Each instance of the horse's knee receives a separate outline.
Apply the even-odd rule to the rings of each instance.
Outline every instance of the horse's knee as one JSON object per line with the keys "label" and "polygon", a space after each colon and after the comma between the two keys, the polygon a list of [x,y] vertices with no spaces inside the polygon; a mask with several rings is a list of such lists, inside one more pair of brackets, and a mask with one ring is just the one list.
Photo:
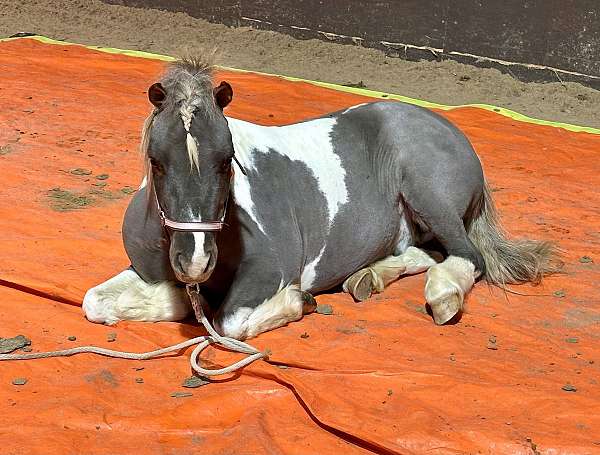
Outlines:
{"label": "horse's knee", "polygon": [[464,300],[465,296],[473,286],[477,273],[475,269],[475,265],[468,259],[456,256],[450,256],[443,263],[437,264],[429,269],[427,273],[427,279],[425,287],[425,297],[427,302],[431,308],[433,314],[434,320],[437,324],[443,324],[447,322],[462,310]]}

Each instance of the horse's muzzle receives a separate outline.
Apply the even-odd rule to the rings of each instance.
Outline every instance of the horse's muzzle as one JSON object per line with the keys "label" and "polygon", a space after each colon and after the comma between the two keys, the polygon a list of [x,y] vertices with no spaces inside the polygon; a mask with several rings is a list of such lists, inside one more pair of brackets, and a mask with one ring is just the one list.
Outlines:
{"label": "horse's muzzle", "polygon": [[202,283],[209,279],[215,267],[218,253],[214,235],[209,233],[180,233],[174,232],[171,238],[170,255],[170,260],[172,268],[178,280],[187,284]]}
{"label": "horse's muzzle", "polygon": [[181,253],[177,253],[172,262],[173,269],[178,280],[188,284],[192,284],[205,282],[212,274],[216,262],[215,255],[211,254],[193,259],[194,261],[187,259],[185,255]]}

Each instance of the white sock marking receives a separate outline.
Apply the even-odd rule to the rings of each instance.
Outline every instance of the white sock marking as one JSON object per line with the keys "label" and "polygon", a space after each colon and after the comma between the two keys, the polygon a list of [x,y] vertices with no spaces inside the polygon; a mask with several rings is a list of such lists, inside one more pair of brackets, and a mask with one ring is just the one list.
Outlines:
{"label": "white sock marking", "polygon": [[224,335],[238,339],[242,339],[251,338],[259,334],[285,325],[290,322],[301,319],[303,312],[303,303],[301,293],[297,285],[292,285],[284,288],[279,291],[272,297],[266,300],[260,305],[254,309],[247,307],[241,307],[232,315],[216,323],[221,329]]}
{"label": "white sock marking", "polygon": [[474,285],[475,276],[475,267],[473,263],[463,258],[455,256],[449,256],[445,261],[430,268],[427,273],[427,279],[425,287],[425,293],[426,301],[430,304],[435,301],[442,300],[452,294],[457,294],[462,302],[465,296]]}
{"label": "white sock marking", "polygon": [[172,282],[161,282],[154,284],[149,284],[144,281],[132,269],[127,269],[103,283],[88,290],[83,300],[82,308],[88,320],[98,323],[114,324],[120,320],[154,321],[174,321],[184,319],[191,309],[184,289],[176,287]]}

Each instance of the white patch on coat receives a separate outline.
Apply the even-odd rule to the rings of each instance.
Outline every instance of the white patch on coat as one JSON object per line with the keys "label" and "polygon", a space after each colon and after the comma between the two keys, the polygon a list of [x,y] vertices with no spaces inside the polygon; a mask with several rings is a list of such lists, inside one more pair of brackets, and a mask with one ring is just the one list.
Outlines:
{"label": "white patch on coat", "polygon": [[402,211],[400,218],[400,223],[397,235],[397,241],[394,253],[397,257],[398,256],[405,252],[414,242],[413,236],[409,224],[405,211]]}
{"label": "white patch on coat", "polygon": [[342,115],[346,114],[354,110],[363,106],[367,105],[369,103],[363,103],[353,106],[350,107],[343,111]]}
{"label": "white patch on coat", "polygon": [[[253,129],[246,126],[257,126],[250,123],[231,118],[227,118],[228,123],[232,138],[236,158],[245,169],[250,170],[254,169],[253,157],[254,147],[251,133]],[[232,192],[234,203],[245,211],[263,233],[265,234],[264,228],[260,222],[257,215],[254,203],[252,199],[250,185],[247,177],[243,173],[236,170],[233,180],[233,185]]]}
{"label": "white patch on coat", "polygon": [[147,283],[133,270],[127,269],[103,283],[88,290],[84,296],[82,308],[88,321],[97,323],[114,324],[120,320],[129,320],[154,322],[163,321],[176,321],[185,318],[191,309],[188,299],[183,288],[176,287],[173,282],[164,281],[154,284]]}
{"label": "white patch on coat", "polygon": [[232,193],[235,204],[246,212],[258,227],[265,235],[265,231],[257,216],[254,203],[252,199],[250,185],[247,177],[240,172],[236,172],[233,181],[233,188]]}
{"label": "white patch on coat", "polygon": [[[243,165],[248,169],[254,169],[253,154],[258,153],[268,154],[274,152],[287,157],[291,160],[304,163],[316,178],[319,189],[326,199],[330,227],[339,210],[348,200],[348,193],[345,180],[346,173],[339,156],[334,153],[331,135],[333,129],[337,122],[335,118],[323,118],[285,126],[261,126],[228,117],[229,128],[231,132],[235,150]],[[250,208],[253,212],[253,203]]]}
{"label": "white patch on coat", "polygon": [[312,287],[315,281],[316,275],[316,268],[320,261],[322,257],[325,250],[326,244],[321,249],[319,253],[309,264],[305,265],[304,269],[301,275],[300,284],[301,289],[304,290],[309,291]]}
{"label": "white patch on coat", "polygon": [[302,318],[303,312],[303,304],[302,295],[297,285],[290,285],[280,290],[272,297],[266,300],[256,308],[242,307],[238,308],[232,315],[226,317],[221,321],[215,321],[215,326],[219,328],[223,335],[241,340],[254,337],[261,333],[283,326],[290,322],[296,321]]}

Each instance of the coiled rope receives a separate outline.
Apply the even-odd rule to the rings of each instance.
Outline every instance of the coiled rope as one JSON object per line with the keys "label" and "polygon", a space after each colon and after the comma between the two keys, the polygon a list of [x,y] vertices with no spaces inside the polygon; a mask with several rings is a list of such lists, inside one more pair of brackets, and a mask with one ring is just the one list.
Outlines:
{"label": "coiled rope", "polygon": [[[85,346],[62,350],[34,353],[12,354],[0,354],[0,361],[21,360],[29,360],[46,358],[63,357],[86,353],[131,360],[147,360],[162,356],[169,353],[197,345],[191,354],[190,363],[192,369],[200,375],[209,377],[228,374],[239,370],[260,359],[267,359],[270,353],[269,351],[262,352],[247,343],[228,337],[222,336],[216,332],[206,317],[203,310],[198,285],[187,285],[187,290],[196,318],[206,329],[210,335],[197,337],[171,346],[156,350],[142,353],[125,352],[107,349],[94,346]],[[228,366],[218,369],[207,369],[200,366],[198,362],[202,352],[211,344],[219,345],[231,351],[246,354],[246,357]]]}

